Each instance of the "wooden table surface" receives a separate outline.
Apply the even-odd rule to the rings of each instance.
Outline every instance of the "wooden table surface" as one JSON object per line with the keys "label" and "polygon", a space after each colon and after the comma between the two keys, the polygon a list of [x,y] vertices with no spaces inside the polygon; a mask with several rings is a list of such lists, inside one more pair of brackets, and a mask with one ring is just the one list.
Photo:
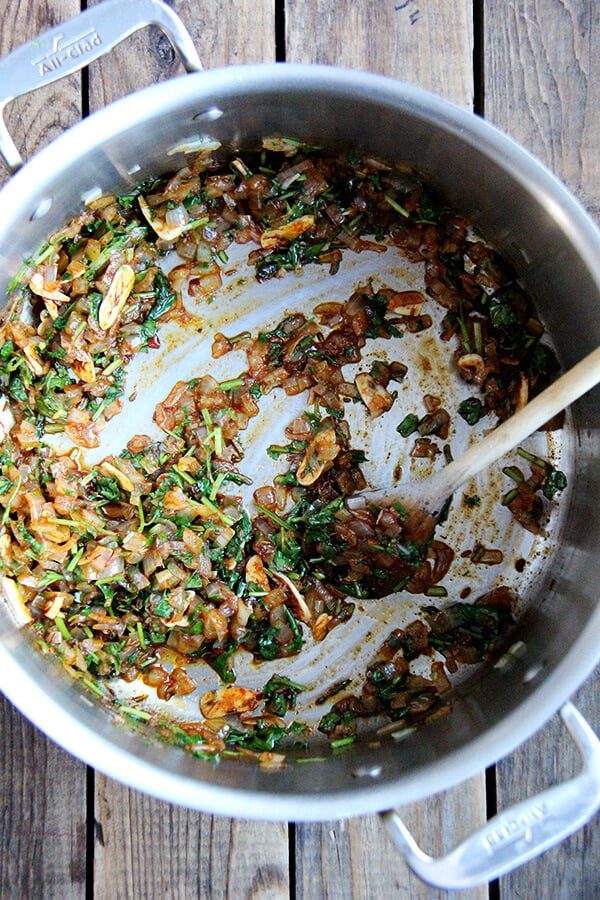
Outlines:
{"label": "wooden table surface", "polygon": [[[4,700],[0,698],[0,900],[105,900],[192,900],[196,898],[268,900],[430,898],[445,896],[416,881],[394,850],[377,816],[318,824],[275,824],[211,817],[156,801],[94,772],[44,738]],[[278,60],[337,64],[383,73],[425,87],[495,122],[558,173],[598,220],[600,211],[600,5],[596,0],[220,0],[173,0],[172,4],[188,26],[206,66]],[[436,855],[448,849],[497,810],[575,772],[578,763],[556,717],[544,730],[494,769],[479,773],[458,788],[402,810],[423,848]],[[167,40],[148,28],[88,71],[12,104],[7,119],[18,145],[28,157],[80,117],[141,86],[182,74]],[[460,898],[586,899],[600,897],[600,821],[600,817],[556,849],[488,887],[459,893]],[[94,2],[75,0],[2,0],[0,7],[0,55]],[[599,674],[580,689],[575,701],[594,727],[600,727]]]}

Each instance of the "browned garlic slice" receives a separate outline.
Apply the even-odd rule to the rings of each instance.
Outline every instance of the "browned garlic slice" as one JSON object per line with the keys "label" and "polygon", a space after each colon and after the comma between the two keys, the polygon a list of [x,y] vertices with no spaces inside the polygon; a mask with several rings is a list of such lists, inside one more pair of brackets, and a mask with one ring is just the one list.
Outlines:
{"label": "browned garlic slice", "polygon": [[515,412],[520,410],[525,407],[529,399],[529,383],[526,375],[522,372],[520,376],[520,380],[515,407]]}
{"label": "browned garlic slice", "polygon": [[324,612],[320,614],[312,628],[312,636],[315,641],[320,642],[325,638],[329,630],[329,625],[333,618],[330,614]]}
{"label": "browned garlic slice", "polygon": [[229,686],[225,688],[207,692],[200,698],[200,707],[202,714],[205,718],[221,718],[229,714],[248,712],[254,709],[259,703],[256,692],[242,687],[234,686]]}
{"label": "browned garlic slice", "polygon": [[282,582],[288,589],[294,599],[296,605],[300,616],[302,620],[308,623],[312,622],[312,614],[303,596],[288,576],[278,571],[273,571],[273,576]]}
{"label": "browned garlic slice", "polygon": [[157,210],[151,209],[144,197],[139,195],[138,200],[141,211],[146,219],[158,236],[164,241],[171,242],[177,239],[185,230],[185,223],[170,225],[160,215]]}
{"label": "browned garlic slice", "polygon": [[0,576],[0,596],[5,607],[6,607],[14,622],[19,627],[28,624],[33,618],[26,605],[19,586],[14,580],[6,576]]}
{"label": "browned garlic slice", "polygon": [[247,561],[245,569],[245,579],[247,583],[251,582],[258,585],[268,593],[271,589],[262,559],[257,555],[253,555]]}
{"label": "browned garlic slice", "polygon": [[402,315],[415,316],[419,315],[423,304],[426,298],[419,291],[402,291],[394,294],[388,301],[388,309]]}
{"label": "browned garlic slice", "polygon": [[81,350],[78,348],[76,352],[80,358],[72,360],[71,367],[78,378],[85,383],[93,383],[96,379],[95,365],[91,356],[87,351]]}
{"label": "browned garlic slice", "polygon": [[100,305],[98,313],[98,320],[101,328],[106,332],[119,320],[125,304],[132,290],[135,280],[135,273],[130,265],[122,265],[116,271],[109,288]]}
{"label": "browned garlic slice", "polygon": [[54,301],[57,303],[61,303],[69,301],[69,297],[64,293],[56,288],[56,282],[46,283],[41,272],[36,272],[30,277],[29,286],[32,292],[45,299]]}
{"label": "browned garlic slice", "polygon": [[128,476],[116,466],[109,462],[105,461],[101,464],[100,468],[105,474],[116,479],[124,490],[131,493],[134,489],[134,486]]}
{"label": "browned garlic slice", "polygon": [[369,373],[360,373],[356,375],[355,384],[365,405],[366,405],[370,415],[374,418],[379,416],[390,409],[393,403],[393,397],[383,386],[377,383]]}
{"label": "browned garlic slice", "polygon": [[34,375],[39,376],[45,375],[49,370],[49,362],[42,362],[36,352],[37,348],[42,348],[46,345],[40,341],[32,341],[24,346],[23,347],[23,353],[30,369]]}
{"label": "browned garlic slice", "polygon": [[306,215],[298,218],[278,228],[266,230],[261,236],[261,245],[263,249],[273,249],[296,238],[314,225],[314,216],[310,215]]}
{"label": "browned garlic slice", "polygon": [[305,486],[313,484],[324,470],[328,463],[335,459],[340,451],[340,447],[334,425],[333,420],[326,418],[321,423],[318,431],[308,445],[303,459],[297,471],[296,476],[299,483]]}

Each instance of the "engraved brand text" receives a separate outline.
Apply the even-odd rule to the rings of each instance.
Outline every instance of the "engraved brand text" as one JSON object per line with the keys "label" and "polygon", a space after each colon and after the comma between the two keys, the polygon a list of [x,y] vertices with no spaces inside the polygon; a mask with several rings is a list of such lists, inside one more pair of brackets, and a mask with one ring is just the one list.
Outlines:
{"label": "engraved brand text", "polygon": [[43,77],[51,74],[61,69],[64,64],[82,57],[91,52],[96,48],[102,45],[102,40],[94,28],[84,34],[72,40],[65,41],[63,34],[54,38],[53,49],[44,55],[32,61],[32,65],[38,69],[39,75]]}
{"label": "engraved brand text", "polygon": [[546,818],[548,810],[544,803],[537,805],[513,818],[505,821],[498,825],[483,838],[483,844],[489,853],[493,852],[499,845],[522,838],[529,839],[532,826]]}

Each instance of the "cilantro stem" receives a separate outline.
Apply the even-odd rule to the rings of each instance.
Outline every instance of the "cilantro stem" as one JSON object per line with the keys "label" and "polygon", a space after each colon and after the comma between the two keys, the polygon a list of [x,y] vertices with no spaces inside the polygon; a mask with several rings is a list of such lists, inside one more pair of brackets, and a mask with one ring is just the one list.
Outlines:
{"label": "cilantro stem", "polygon": [[111,374],[124,363],[118,355],[103,371],[103,375],[107,376]]}
{"label": "cilantro stem", "polygon": [[220,472],[214,482],[209,495],[209,500],[214,501],[221,486],[226,477],[226,472]]}
{"label": "cilantro stem", "polygon": [[144,531],[145,525],[145,519],[141,496],[140,498],[139,496],[137,506],[139,518],[139,525],[137,531],[140,533]]}
{"label": "cilantro stem", "polygon": [[221,390],[226,391],[232,390],[239,387],[243,386],[245,380],[241,377],[221,382],[219,386],[220,386]]}
{"label": "cilantro stem", "polygon": [[70,572],[74,572],[75,568],[76,568],[84,552],[84,547],[78,549],[66,567],[66,571]]}
{"label": "cilantro stem", "polygon": [[281,527],[286,530],[290,530],[292,526],[286,521],[265,507],[258,504],[256,504],[257,509]]}
{"label": "cilantro stem", "polygon": [[55,622],[58,630],[62,636],[66,640],[71,640],[71,635],[65,623],[63,616],[57,615],[55,618]]}
{"label": "cilantro stem", "polygon": [[532,463],[541,467],[546,468],[548,464],[545,460],[531,453],[525,449],[520,446],[517,450],[517,454],[531,463]]}
{"label": "cilantro stem", "polygon": [[406,218],[409,218],[409,214],[408,211],[389,195],[385,194],[384,199],[394,210]]}
{"label": "cilantro stem", "polygon": [[98,686],[98,684],[88,677],[82,677],[81,679],[82,683],[86,685],[90,690],[98,696],[104,698],[106,693]]}
{"label": "cilantro stem", "polygon": [[331,749],[337,749],[345,747],[350,745],[354,743],[356,739],[356,735],[352,735],[345,737],[334,740],[330,742]]}
{"label": "cilantro stem", "polygon": [[524,481],[524,477],[520,470],[515,467],[507,466],[502,469],[503,473],[509,477],[513,480],[519,483]]}
{"label": "cilantro stem", "polygon": [[123,705],[118,707],[120,711],[133,717],[143,721],[149,721],[151,718],[151,714],[143,710],[138,709],[133,707]]}
{"label": "cilantro stem", "polygon": [[22,477],[19,472],[13,488],[8,498],[4,512],[1,521],[1,525],[6,525],[9,517],[11,507],[14,500],[21,486],[22,482]]}
{"label": "cilantro stem", "polygon": [[201,499],[201,502],[209,508],[214,514],[218,516],[225,525],[230,526],[234,525],[234,519],[224,513],[207,497],[204,494]]}

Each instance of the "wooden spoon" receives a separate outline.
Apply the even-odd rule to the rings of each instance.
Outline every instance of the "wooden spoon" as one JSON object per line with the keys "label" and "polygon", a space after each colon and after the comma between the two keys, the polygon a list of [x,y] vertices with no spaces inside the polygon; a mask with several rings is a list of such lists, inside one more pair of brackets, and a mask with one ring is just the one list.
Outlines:
{"label": "wooden spoon", "polygon": [[600,348],[597,348],[512,416],[471,447],[461,456],[427,478],[391,487],[359,492],[347,501],[351,508],[361,508],[366,504],[387,507],[399,504],[410,513],[404,529],[417,544],[422,545],[430,538],[442,512],[454,492],[469,479],[500,458],[577,399],[600,382]]}

